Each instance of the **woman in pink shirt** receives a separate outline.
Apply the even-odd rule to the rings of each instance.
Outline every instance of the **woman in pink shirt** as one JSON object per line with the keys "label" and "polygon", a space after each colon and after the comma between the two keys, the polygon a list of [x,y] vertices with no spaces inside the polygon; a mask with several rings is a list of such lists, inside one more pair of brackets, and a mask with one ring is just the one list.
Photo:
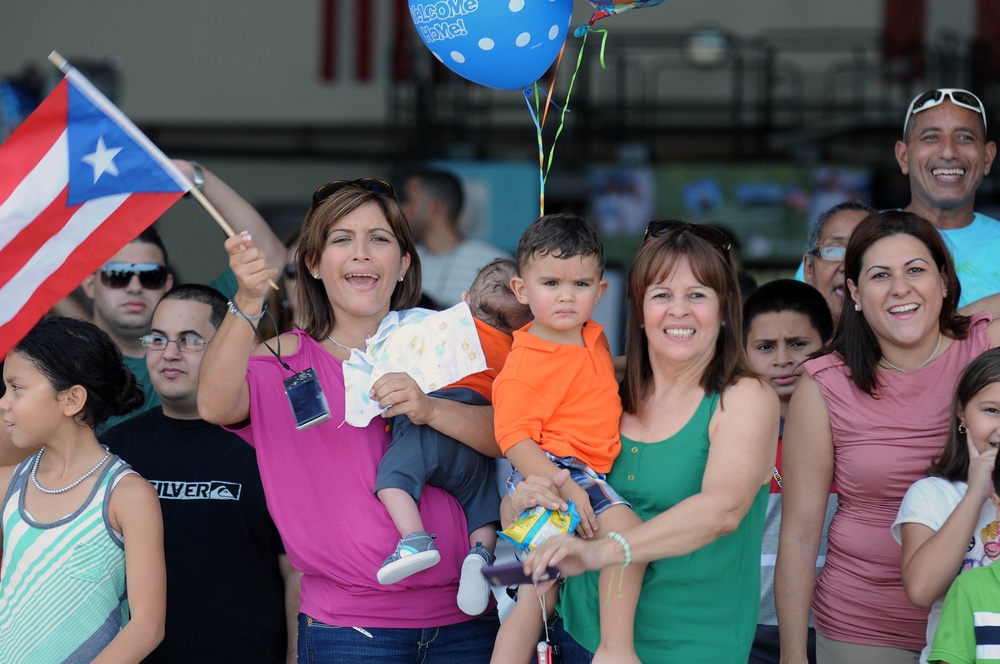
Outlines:
{"label": "woman in pink shirt", "polygon": [[[948,426],[950,398],[962,369],[981,352],[1000,343],[1000,328],[987,313],[966,317],[956,312],[960,289],[951,258],[937,230],[928,221],[905,211],[888,211],[869,216],[852,232],[845,259],[845,274],[849,291],[829,353],[808,362],[789,405],[784,434],[784,506],[776,571],[776,598],[783,662],[806,663],[807,619],[811,608],[817,635],[817,657],[820,662],[916,662],[925,637],[927,611],[909,603],[901,582],[900,551],[889,530],[904,494],[913,482],[922,477],[943,446]],[[828,533],[829,550],[823,571],[813,580],[830,481],[838,485],[839,503]]]}
{"label": "woman in pink shirt", "polygon": [[[494,610],[471,619],[456,604],[460,568],[468,549],[466,519],[456,500],[440,488],[425,487],[418,508],[428,530],[437,533],[441,564],[387,587],[377,582],[376,571],[400,538],[395,524],[373,493],[377,467],[390,442],[385,420],[376,417],[365,428],[346,425],[343,363],[354,349],[363,349],[388,313],[415,306],[421,292],[420,267],[409,228],[388,182],[367,179],[331,182],[316,191],[294,252],[298,276],[297,315],[302,328],[255,347],[254,320],[260,318],[270,279],[277,275],[247,233],[230,238],[225,245],[239,286],[228,315],[205,352],[198,395],[199,413],[208,421],[229,425],[255,448],[268,506],[294,568],[302,572],[298,651],[300,662],[345,662],[349,661],[453,663],[488,662],[499,623]],[[492,408],[427,397],[408,374],[389,373],[374,383],[370,396],[384,408],[383,418],[406,415],[416,424],[426,424],[490,456],[500,455],[493,435]],[[286,396],[286,379],[312,368],[328,404],[329,419],[301,429]]]}

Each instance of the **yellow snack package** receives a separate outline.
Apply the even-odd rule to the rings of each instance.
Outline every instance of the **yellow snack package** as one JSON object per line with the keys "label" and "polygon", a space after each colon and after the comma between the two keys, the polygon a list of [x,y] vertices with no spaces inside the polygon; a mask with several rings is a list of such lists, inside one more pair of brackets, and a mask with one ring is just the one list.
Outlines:
{"label": "yellow snack package", "polygon": [[560,534],[572,533],[579,523],[580,517],[572,501],[570,501],[566,512],[547,509],[542,506],[537,506],[525,512],[512,524],[502,531],[498,531],[498,536],[524,551],[530,551],[551,537]]}

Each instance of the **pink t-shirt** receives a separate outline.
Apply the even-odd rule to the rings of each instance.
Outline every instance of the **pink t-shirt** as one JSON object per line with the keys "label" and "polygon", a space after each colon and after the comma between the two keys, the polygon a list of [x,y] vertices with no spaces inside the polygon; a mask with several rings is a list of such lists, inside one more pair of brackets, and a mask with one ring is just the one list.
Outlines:
{"label": "pink t-shirt", "polygon": [[816,582],[812,606],[816,630],[828,638],[856,644],[892,647],[918,651],[924,646],[928,610],[910,605],[902,586],[900,564],[901,552],[890,531],[905,492],[914,482],[922,478],[946,441],[950,407],[959,375],[972,359],[991,347],[986,327],[992,318],[987,314],[973,315],[968,338],[953,343],[943,354],[922,369],[902,373],[879,371],[878,399],[859,391],[849,379],[849,372],[838,353],[805,362],[804,369],[817,381],[829,409],[835,454],[833,479],[839,493],[839,505],[829,528],[827,560]]}
{"label": "pink t-shirt", "polygon": [[465,517],[456,500],[441,489],[427,486],[418,505],[427,531],[435,534],[442,561],[437,566],[392,585],[379,585],[375,575],[386,557],[393,552],[400,536],[384,507],[373,494],[377,467],[390,442],[385,420],[377,417],[364,429],[344,424],[344,381],[341,363],[307,335],[298,331],[300,350],[282,358],[295,372],[314,367],[331,410],[330,420],[302,431],[296,430],[291,408],[284,392],[283,379],[291,375],[273,356],[251,356],[246,379],[250,390],[250,425],[235,431],[255,448],[269,511],[281,535],[292,565],[304,573],[301,589],[301,612],[326,624],[341,626],[420,628],[457,624],[471,619],[456,606],[460,568],[469,547]]}

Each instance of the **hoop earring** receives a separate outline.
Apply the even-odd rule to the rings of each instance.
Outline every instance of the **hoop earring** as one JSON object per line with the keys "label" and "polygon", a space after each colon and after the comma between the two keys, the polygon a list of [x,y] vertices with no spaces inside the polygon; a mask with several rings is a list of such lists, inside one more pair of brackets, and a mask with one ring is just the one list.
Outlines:
{"label": "hoop earring", "polygon": [[962,423],[960,423],[957,428],[959,434],[962,435],[966,435],[968,430],[966,426]]}

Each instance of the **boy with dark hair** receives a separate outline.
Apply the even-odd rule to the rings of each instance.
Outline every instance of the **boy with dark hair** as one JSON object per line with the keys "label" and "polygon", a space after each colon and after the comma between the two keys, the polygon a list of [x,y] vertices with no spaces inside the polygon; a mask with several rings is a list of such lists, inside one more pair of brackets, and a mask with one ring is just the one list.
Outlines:
{"label": "boy with dark hair", "polygon": [[[508,481],[509,492],[527,475],[551,476],[568,467],[572,478],[559,490],[563,498],[573,503],[582,518],[578,531],[585,537],[608,536],[620,542],[617,531],[639,524],[639,519],[604,479],[621,447],[618,429],[622,409],[609,346],[602,328],[589,318],[608,285],[603,279],[604,251],[596,231],[577,215],[552,213],[535,220],[524,232],[517,251],[518,276],[510,282],[518,301],[531,307],[534,322],[515,333],[512,351],[493,388],[497,442],[516,469]],[[617,662],[638,662],[632,639],[634,615],[645,566],[633,564],[619,570],[601,572],[602,585],[614,583],[618,588],[601,607],[601,640],[597,654]],[[531,658],[543,625],[535,592],[521,592],[517,603],[501,627],[494,652],[493,661],[526,661]],[[546,595],[546,608],[553,608],[558,591],[554,586]]]}
{"label": "boy with dark hair", "polygon": [[[779,396],[782,425],[792,393],[802,371],[801,364],[833,335],[833,321],[826,300],[813,286],[791,279],[780,279],[763,284],[747,298],[743,308],[743,335],[748,360],[751,368],[773,387]],[[764,529],[761,562],[761,603],[759,621],[749,659],[750,664],[778,664],[780,655],[778,629],[774,598],[774,569],[781,515],[781,436],[779,427],[779,438]],[[808,646],[809,660],[815,663],[815,632],[810,626]],[[832,490],[827,508],[826,529],[836,507],[836,495]],[[826,555],[825,536],[820,546],[820,560]]]}

